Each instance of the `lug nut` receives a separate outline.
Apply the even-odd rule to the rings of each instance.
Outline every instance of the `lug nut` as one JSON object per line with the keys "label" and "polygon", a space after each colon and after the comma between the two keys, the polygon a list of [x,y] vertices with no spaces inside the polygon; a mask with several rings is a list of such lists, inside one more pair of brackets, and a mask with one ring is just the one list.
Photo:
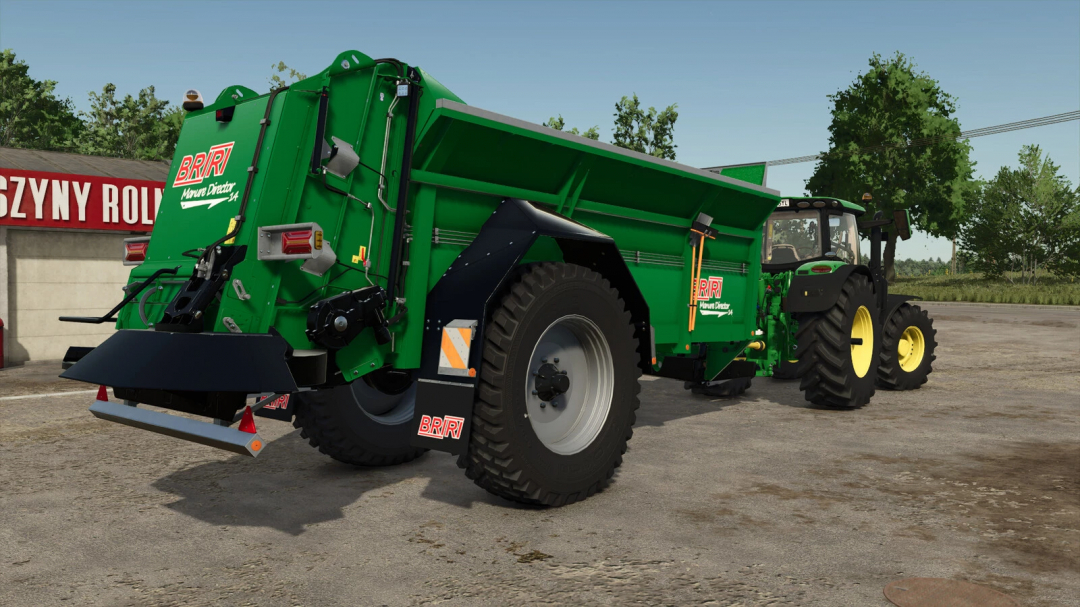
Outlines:
{"label": "lug nut", "polygon": [[532,390],[531,393],[533,395],[538,395],[538,391],[536,390]]}
{"label": "lug nut", "polygon": [[557,357],[553,359],[553,362],[556,363],[556,364],[560,362],[558,357],[557,359]]}
{"label": "lug nut", "polygon": [[541,402],[540,405],[541,408],[545,408],[546,407],[546,403],[545,402]]}

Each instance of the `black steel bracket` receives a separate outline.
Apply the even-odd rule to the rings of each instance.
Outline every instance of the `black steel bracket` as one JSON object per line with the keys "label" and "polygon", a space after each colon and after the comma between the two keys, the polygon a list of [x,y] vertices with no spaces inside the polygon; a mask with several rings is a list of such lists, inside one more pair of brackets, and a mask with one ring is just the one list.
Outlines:
{"label": "black steel bracket", "polygon": [[84,317],[62,316],[58,319],[63,322],[72,322],[96,324],[101,324],[107,322],[116,322],[117,318],[114,315],[120,311],[125,305],[133,300],[149,285],[163,274],[176,274],[181,266],[176,266],[174,269],[164,268],[158,270],[145,280],[132,289],[130,285],[126,289],[128,293],[126,297],[111,310],[101,317]]}

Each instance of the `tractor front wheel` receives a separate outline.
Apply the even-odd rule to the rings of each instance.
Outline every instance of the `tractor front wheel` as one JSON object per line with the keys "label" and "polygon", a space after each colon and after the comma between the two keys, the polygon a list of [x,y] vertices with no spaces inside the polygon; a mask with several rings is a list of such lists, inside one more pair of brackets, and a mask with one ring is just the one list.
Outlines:
{"label": "tractor front wheel", "polygon": [[881,360],[877,375],[877,383],[879,387],[892,390],[908,390],[917,389],[927,382],[928,375],[932,370],[932,363],[935,359],[936,335],[932,319],[919,306],[911,304],[903,304],[886,320],[883,330]]}
{"label": "tractor front wheel", "polygon": [[478,397],[475,403],[466,474],[481,487],[494,494],[515,501],[536,505],[559,506],[583,500],[608,485],[626,450],[638,406],[640,368],[631,317],[619,295],[601,275],[581,266],[564,263],[542,263],[527,266],[495,311],[486,328]]}
{"label": "tractor front wheel", "polygon": [[829,310],[818,313],[805,313],[798,316],[798,342],[800,387],[807,400],[819,406],[842,409],[853,409],[866,405],[874,394],[879,362],[880,327],[875,296],[869,279],[862,274],[852,274],[843,285],[837,300]]}

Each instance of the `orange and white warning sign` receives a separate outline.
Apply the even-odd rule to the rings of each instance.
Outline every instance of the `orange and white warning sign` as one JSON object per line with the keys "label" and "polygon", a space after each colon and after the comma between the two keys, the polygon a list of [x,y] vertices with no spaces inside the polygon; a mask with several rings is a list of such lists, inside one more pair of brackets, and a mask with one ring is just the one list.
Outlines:
{"label": "orange and white warning sign", "polygon": [[466,320],[454,319],[443,328],[439,364],[439,374],[475,377],[475,370],[468,367],[469,356],[471,345],[477,325],[477,320]]}

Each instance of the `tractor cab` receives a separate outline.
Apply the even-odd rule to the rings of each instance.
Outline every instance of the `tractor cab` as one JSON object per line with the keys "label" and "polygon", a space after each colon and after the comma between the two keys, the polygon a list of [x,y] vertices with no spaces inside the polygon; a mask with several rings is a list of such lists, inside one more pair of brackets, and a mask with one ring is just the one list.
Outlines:
{"label": "tractor cab", "polygon": [[777,208],[765,222],[762,249],[763,272],[774,273],[793,270],[808,262],[824,260],[858,264],[860,257],[857,218],[866,212],[863,207],[836,198],[786,198],[781,200]]}

